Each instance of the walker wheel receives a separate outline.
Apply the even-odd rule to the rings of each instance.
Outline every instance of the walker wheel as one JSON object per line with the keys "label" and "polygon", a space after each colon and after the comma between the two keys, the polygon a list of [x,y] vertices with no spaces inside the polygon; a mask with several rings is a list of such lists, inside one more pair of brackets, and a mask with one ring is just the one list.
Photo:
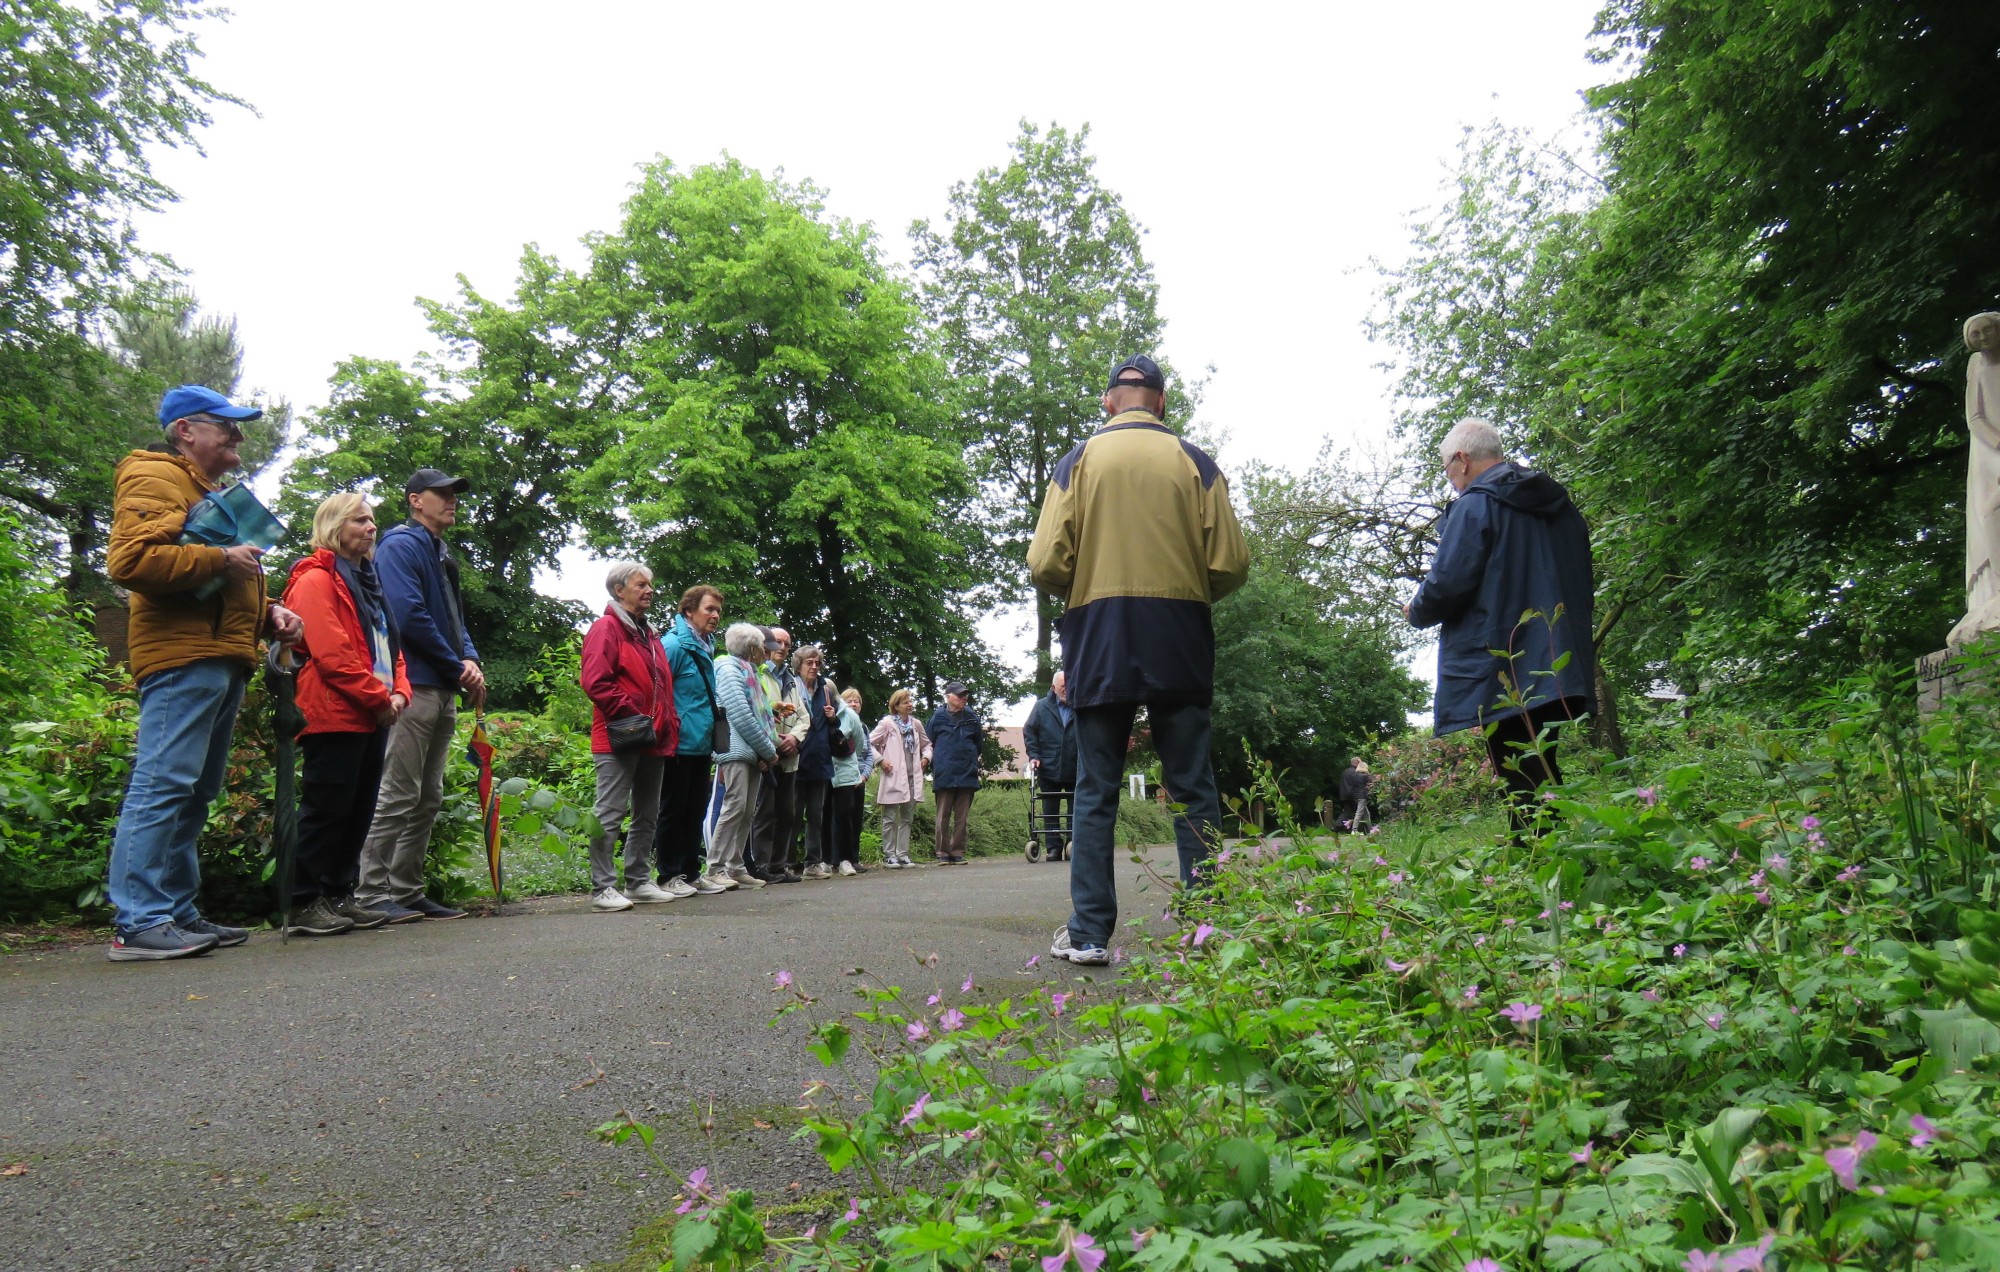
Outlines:
{"label": "walker wheel", "polygon": [[1027,842],[1025,850],[1026,860],[1032,863],[1041,859],[1041,845],[1037,839],[1032,838]]}

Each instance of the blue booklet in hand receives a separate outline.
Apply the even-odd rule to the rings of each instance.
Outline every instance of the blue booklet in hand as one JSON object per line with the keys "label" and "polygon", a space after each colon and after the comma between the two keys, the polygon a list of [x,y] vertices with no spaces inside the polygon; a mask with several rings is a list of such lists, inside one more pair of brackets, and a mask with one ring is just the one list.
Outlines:
{"label": "blue booklet in hand", "polygon": [[[224,489],[207,494],[190,509],[179,542],[226,548],[246,544],[269,550],[281,542],[287,530],[258,499],[246,483],[239,482]],[[213,596],[222,588],[226,578],[219,576],[196,588],[194,595],[201,600]]]}

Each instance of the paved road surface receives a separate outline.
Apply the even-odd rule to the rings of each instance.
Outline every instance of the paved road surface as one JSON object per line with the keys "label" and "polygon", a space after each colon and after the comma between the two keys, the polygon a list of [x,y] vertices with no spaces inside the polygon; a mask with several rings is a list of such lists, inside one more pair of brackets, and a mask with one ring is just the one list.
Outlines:
{"label": "paved road surface", "polygon": [[[578,897],[509,906],[507,914],[281,944],[271,934],[193,961],[111,965],[100,947],[0,957],[0,1263],[11,1269],[560,1269],[623,1257],[633,1228],[668,1211],[673,1188],[637,1149],[600,1146],[587,1131],[626,1107],[658,1126],[667,1154],[692,1166],[707,1159],[689,1106],[715,1104],[715,1177],[773,1201],[833,1187],[816,1155],[784,1122],[804,1083],[821,1073],[796,1016],[771,1029],[773,971],[787,967],[833,1011],[849,1003],[840,971],[859,966],[908,987],[929,983],[907,953],[937,951],[952,994],[968,971],[989,991],[1016,992],[1037,978],[1072,976],[1067,964],[1022,971],[1067,913],[1067,867],[1010,859],[762,889],[600,916]],[[1126,913],[1158,911],[1134,867],[1119,864]],[[1168,873],[1172,851],[1151,854]]]}

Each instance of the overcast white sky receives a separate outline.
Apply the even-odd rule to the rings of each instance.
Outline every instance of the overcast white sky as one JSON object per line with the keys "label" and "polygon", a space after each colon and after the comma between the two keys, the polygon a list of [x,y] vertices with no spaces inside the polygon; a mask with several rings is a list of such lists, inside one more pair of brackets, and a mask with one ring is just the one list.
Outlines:
{"label": "overcast white sky", "polygon": [[[1461,128],[1497,118],[1553,134],[1580,111],[1579,91],[1603,77],[1583,56],[1597,0],[1115,6],[1091,3],[936,4],[495,3],[234,0],[232,21],[200,27],[204,75],[258,111],[223,108],[202,138],[207,154],[163,153],[155,170],[182,195],[178,205],[139,224],[144,243],[177,259],[207,311],[236,314],[247,351],[246,385],[314,407],[337,360],[357,354],[406,360],[428,342],[413,298],[451,296],[459,272],[489,295],[511,295],[515,260],[526,241],[581,264],[580,236],[614,227],[636,165],[661,154],[686,167],[730,155],[823,186],[832,212],[875,225],[893,259],[906,260],[909,222],[942,216],[950,184],[1004,161],[1019,120],[1089,126],[1101,177],[1147,230],[1171,355],[1183,369],[1217,365],[1203,417],[1229,433],[1225,467],[1253,457],[1302,467],[1329,434],[1361,444],[1387,427],[1386,381],[1360,328],[1375,287],[1369,257],[1400,258],[1410,212],[1436,203]],[[568,569],[561,591],[600,604],[596,570]],[[1331,388],[1306,390],[1299,369],[1314,368]]]}

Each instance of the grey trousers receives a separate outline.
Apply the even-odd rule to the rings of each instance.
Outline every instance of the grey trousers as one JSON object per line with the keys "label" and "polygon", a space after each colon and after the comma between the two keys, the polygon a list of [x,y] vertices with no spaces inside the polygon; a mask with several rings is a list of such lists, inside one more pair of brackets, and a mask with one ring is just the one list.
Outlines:
{"label": "grey trousers", "polygon": [[975,792],[975,788],[934,788],[935,815],[934,830],[934,855],[941,860],[963,861],[965,856],[968,829],[967,820]]}
{"label": "grey trousers", "polygon": [[881,852],[884,861],[909,861],[909,846],[916,805],[914,801],[879,805],[882,822]]}
{"label": "grey trousers", "polygon": [[[591,840],[589,848],[592,891],[622,886],[629,889],[648,881],[666,759],[636,751],[625,753],[593,753],[596,784],[595,814],[603,833]],[[623,837],[623,875],[619,875],[615,854],[628,810],[631,819]]]}
{"label": "grey trousers", "polygon": [[431,686],[414,686],[410,703],[390,731],[374,820],[361,854],[358,899],[371,906],[386,902],[406,906],[423,895],[427,852],[432,827],[442,805],[444,772],[454,739],[456,712],[455,691]]}
{"label": "grey trousers", "polygon": [[720,875],[742,867],[755,810],[761,775],[755,761],[729,761],[718,766],[718,777],[723,787],[723,800],[710,844],[708,874]]}

